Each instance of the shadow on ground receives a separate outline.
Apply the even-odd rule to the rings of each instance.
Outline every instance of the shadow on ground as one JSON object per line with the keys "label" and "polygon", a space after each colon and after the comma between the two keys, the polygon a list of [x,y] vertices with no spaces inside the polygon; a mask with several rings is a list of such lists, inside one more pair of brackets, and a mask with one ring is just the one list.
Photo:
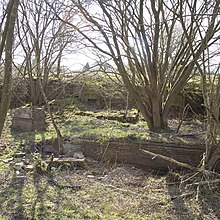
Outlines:
{"label": "shadow on ground", "polygon": [[[6,214],[7,214],[9,208],[11,212],[10,220],[11,219],[16,220],[25,219],[24,209],[23,204],[24,206],[23,196],[22,198],[22,193],[25,182],[26,176],[18,176],[14,171],[11,181],[8,186],[0,191],[0,209],[2,213],[0,213],[4,216]],[[7,211],[4,209],[7,208]]]}
{"label": "shadow on ground", "polygon": [[179,182],[177,182],[171,178],[168,174],[166,180],[168,192],[172,202],[173,206],[173,211],[175,212],[177,219],[181,220],[184,219],[188,220],[189,219],[220,219],[220,212],[219,208],[220,200],[220,191],[218,187],[214,187],[213,191],[211,187],[204,187],[199,188],[199,192],[197,188],[194,188],[188,189],[184,186],[181,186]]}

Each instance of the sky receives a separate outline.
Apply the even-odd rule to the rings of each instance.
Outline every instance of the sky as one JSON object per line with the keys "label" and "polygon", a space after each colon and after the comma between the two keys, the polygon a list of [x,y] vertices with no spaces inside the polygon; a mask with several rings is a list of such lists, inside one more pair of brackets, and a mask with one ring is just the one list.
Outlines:
{"label": "sky", "polygon": [[[78,50],[79,51],[74,51],[70,54],[71,53],[64,55],[62,62],[62,66],[64,66],[68,68],[68,69],[73,71],[82,70],[83,66],[84,67],[88,62],[90,66],[94,64],[95,62],[95,57],[87,48],[87,50],[85,49],[84,51]],[[17,60],[19,61],[19,56],[17,56]],[[96,11],[95,9],[94,11]],[[104,48],[104,45],[103,46]],[[19,54],[20,56],[20,53]]]}
{"label": "sky", "polygon": [[70,70],[73,71],[82,70],[82,69],[87,63],[91,64],[95,61],[94,60],[82,54],[67,54],[69,55],[64,55],[64,56],[61,63],[62,63],[62,66],[66,67]]}

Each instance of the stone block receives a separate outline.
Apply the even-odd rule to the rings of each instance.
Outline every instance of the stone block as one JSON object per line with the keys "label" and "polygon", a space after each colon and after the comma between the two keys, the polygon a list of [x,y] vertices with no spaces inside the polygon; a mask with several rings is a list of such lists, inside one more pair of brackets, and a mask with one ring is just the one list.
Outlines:
{"label": "stone block", "polygon": [[19,108],[14,111],[13,119],[12,120],[12,129],[17,131],[24,132],[32,131],[37,130],[45,130],[46,128],[45,112],[40,108],[32,107],[26,107],[24,108]]}

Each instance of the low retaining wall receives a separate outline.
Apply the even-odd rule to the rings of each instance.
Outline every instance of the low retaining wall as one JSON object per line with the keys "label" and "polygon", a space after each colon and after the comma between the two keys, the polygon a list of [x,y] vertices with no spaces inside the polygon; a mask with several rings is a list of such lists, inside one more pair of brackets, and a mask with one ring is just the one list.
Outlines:
{"label": "low retaining wall", "polygon": [[141,149],[153,152],[154,153],[159,154],[170,157],[180,162],[187,163],[194,166],[198,166],[202,158],[202,156],[205,151],[205,144],[194,144],[174,143],[158,142],[137,140],[121,139],[111,139],[105,142],[101,143],[92,138],[86,139],[83,138],[76,142],[78,142],[77,144],[81,145],[81,149],[86,157],[91,157],[99,160],[115,162],[120,162],[132,164],[137,165],[143,168],[147,168],[159,170],[178,169],[179,167],[177,165],[156,157],[156,159],[144,154],[139,150]]}

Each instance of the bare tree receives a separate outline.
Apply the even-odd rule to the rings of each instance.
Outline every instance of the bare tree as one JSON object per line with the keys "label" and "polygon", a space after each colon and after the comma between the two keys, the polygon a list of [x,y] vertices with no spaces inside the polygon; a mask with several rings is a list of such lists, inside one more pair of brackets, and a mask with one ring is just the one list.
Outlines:
{"label": "bare tree", "polygon": [[[219,15],[220,17],[219,8],[219,1],[213,1],[213,4],[206,2],[203,7],[209,10],[209,14],[202,13],[206,20],[202,23],[199,22],[199,15],[194,15],[190,18],[196,21],[194,28],[199,33],[196,40],[204,41],[200,49],[203,53],[198,53],[194,43],[190,37],[189,32],[187,29],[186,23],[183,17],[179,16],[180,21],[184,31],[189,46],[195,60],[196,68],[200,74],[201,78],[204,102],[207,114],[207,121],[206,144],[206,150],[203,164],[205,168],[210,170],[215,168],[215,166],[220,159],[220,143],[218,139],[220,128],[219,114],[220,106],[220,65],[218,60],[220,56],[219,37],[220,24]],[[195,4],[190,5],[190,1],[188,1],[190,11],[195,11],[198,6]],[[209,9],[213,7],[213,11]],[[213,34],[216,32],[218,35]]]}
{"label": "bare tree", "polygon": [[[41,90],[39,85],[39,81],[41,81],[44,90],[45,92],[48,81],[49,75],[53,73],[52,69],[57,64],[57,73],[53,75],[59,75],[60,69],[60,65],[63,53],[69,44],[73,41],[74,37],[73,33],[70,34],[66,25],[56,19],[50,7],[42,0],[34,0],[30,1],[24,0],[21,3],[21,12],[19,15],[19,20],[18,24],[19,28],[19,42],[22,48],[23,62],[23,74],[28,76],[29,83],[31,92],[32,102],[33,105],[36,105],[42,102]],[[61,5],[54,1],[53,4],[56,9],[58,14],[61,13]]]}
{"label": "bare tree", "polygon": [[[212,44],[213,36],[219,32],[218,28],[217,15],[219,12],[219,1],[201,1],[193,0],[189,1],[185,0],[174,1],[168,0],[147,0],[133,1],[129,0],[117,1],[110,1],[97,0],[95,1],[72,1],[69,7],[76,8],[80,14],[77,25],[75,23],[67,21],[55,12],[58,18],[80,33],[86,39],[83,43],[97,53],[102,54],[102,58],[112,59],[125,86],[148,124],[149,128],[153,130],[167,129],[168,125],[167,120],[169,115],[169,111],[177,94],[181,91],[189,78],[194,72],[195,65],[203,51]],[[199,35],[198,24],[202,25],[206,20],[207,15],[211,17],[213,22],[206,25],[202,36]],[[185,32],[187,32],[192,42],[195,53],[191,52]],[[184,21],[186,30],[181,25]]]}
{"label": "bare tree", "polygon": [[[23,61],[20,72],[29,82],[29,87],[31,92],[32,106],[34,106],[45,103],[47,108],[53,125],[56,132],[60,151],[62,147],[62,135],[54,119],[46,93],[46,89],[50,75],[60,75],[60,65],[64,51],[74,38],[74,34],[68,32],[68,29],[65,24],[56,19],[56,16],[52,13],[52,9],[42,0],[21,0],[21,10],[19,14],[18,27],[18,42],[21,47],[21,59],[23,55]],[[55,7],[58,14],[63,13],[65,15],[62,11],[62,4],[58,4],[59,2],[53,0],[53,6]],[[57,63],[57,73],[53,73],[53,69]]]}
{"label": "bare tree", "polygon": [[[7,114],[8,109],[10,104],[11,90],[10,92],[11,87],[12,69],[12,59],[13,59],[12,55],[13,51],[14,33],[15,25],[17,17],[17,13],[19,4],[19,0],[10,0],[8,3],[6,10],[4,14],[1,23],[1,27],[4,23],[5,24],[3,29],[1,31],[2,33],[0,45],[0,60],[2,60],[3,56],[3,52],[5,52],[4,60],[4,76],[3,87],[1,96],[0,111],[0,136],[1,136]],[[5,23],[4,21],[5,18]]]}

